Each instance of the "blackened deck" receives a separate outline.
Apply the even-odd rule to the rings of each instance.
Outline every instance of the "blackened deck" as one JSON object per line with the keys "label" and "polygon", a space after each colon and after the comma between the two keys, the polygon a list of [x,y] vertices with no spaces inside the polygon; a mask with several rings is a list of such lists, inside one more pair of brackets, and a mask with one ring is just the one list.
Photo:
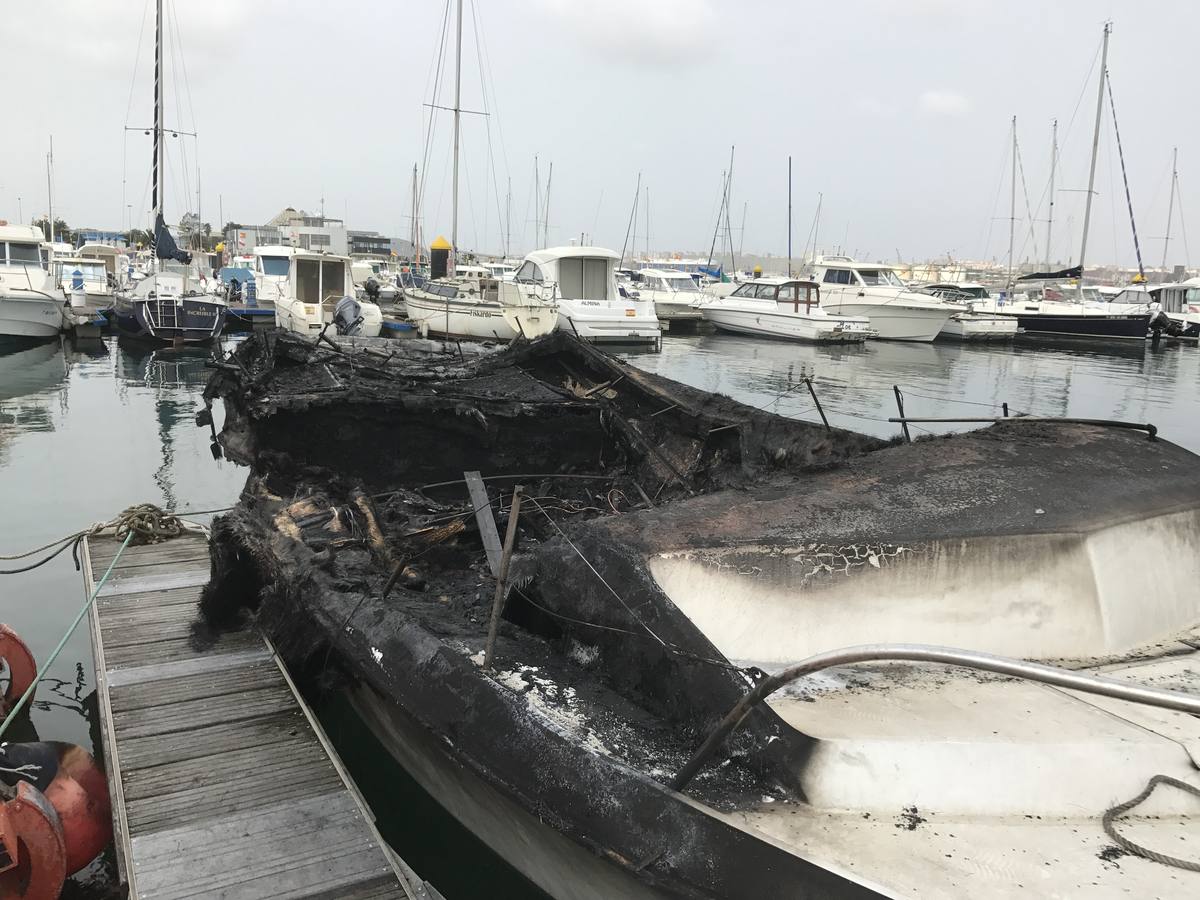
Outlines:
{"label": "blackened deck", "polygon": [[[383,845],[366,806],[269,644],[254,631],[228,634],[206,647],[191,637],[198,596],[210,573],[207,540],[189,535],[160,544],[125,548],[97,597],[90,619],[96,668],[102,742],[112,796],[118,864],[132,898],[222,897],[231,900],[270,898],[424,898],[437,896]],[[85,585],[89,595],[115,557],[119,544],[110,536],[91,537],[86,550]]]}

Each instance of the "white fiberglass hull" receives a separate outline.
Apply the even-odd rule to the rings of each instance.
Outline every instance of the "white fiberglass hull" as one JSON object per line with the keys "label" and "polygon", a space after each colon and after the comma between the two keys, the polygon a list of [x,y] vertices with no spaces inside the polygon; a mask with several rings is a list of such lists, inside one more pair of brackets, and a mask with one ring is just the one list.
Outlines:
{"label": "white fiberglass hull", "polygon": [[814,342],[863,342],[873,334],[866,320],[849,320],[828,316],[808,316],[789,313],[722,308],[714,305],[702,309],[703,318],[721,330],[742,334]]}
{"label": "white fiberglass hull", "polygon": [[[308,304],[297,300],[281,301],[275,303],[275,316],[277,326],[284,330],[300,334],[313,335],[319,334],[325,326],[332,321],[333,311],[320,304]],[[359,300],[362,318],[361,337],[377,337],[382,329],[382,314],[377,304]]]}
{"label": "white fiberglass hull", "polygon": [[863,316],[869,318],[871,327],[880,339],[901,341],[930,342],[934,340],[955,310],[951,309],[940,309],[935,306],[920,306],[906,305],[901,302],[893,303],[877,303],[846,301],[822,298],[822,304],[829,313],[844,316]]}
{"label": "white fiberglass hull", "polygon": [[29,295],[10,293],[0,293],[0,336],[7,336],[41,338],[53,338],[63,329],[63,304],[49,296]]}
{"label": "white fiberglass hull", "polygon": [[589,342],[632,343],[653,343],[659,341],[662,332],[657,314],[646,308],[649,304],[632,305],[560,299],[558,310],[558,328]]}
{"label": "white fiberglass hull", "polygon": [[510,341],[521,335],[531,340],[550,333],[559,324],[556,309],[549,304],[508,305],[490,301],[450,299],[425,296],[416,292],[405,292],[405,304],[408,318],[422,333],[454,338]]}
{"label": "white fiberglass hull", "polygon": [[703,317],[700,310],[693,306],[691,302],[654,301],[656,317],[661,321],[669,323],[674,322],[699,322]]}
{"label": "white fiberglass hull", "polygon": [[983,314],[958,314],[951,317],[941,329],[940,337],[964,341],[999,341],[1012,340],[1018,332],[1018,323],[1016,318]]}

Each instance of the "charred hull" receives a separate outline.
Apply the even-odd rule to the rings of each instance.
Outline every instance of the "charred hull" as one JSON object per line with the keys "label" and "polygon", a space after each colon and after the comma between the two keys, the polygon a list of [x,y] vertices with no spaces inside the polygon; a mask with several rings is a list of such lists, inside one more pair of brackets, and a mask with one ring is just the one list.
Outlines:
{"label": "charred hull", "polygon": [[[252,615],[299,674],[347,697],[388,750],[464,823],[554,896],[827,897],[930,890],[929,896],[958,896],[952,854],[904,844],[882,814],[906,808],[905,763],[822,724],[844,725],[845,712],[803,693],[754,708],[683,795],[666,787],[711,730],[761,675],[750,660],[768,667],[816,650],[943,627],[949,644],[968,634],[979,649],[1033,658],[1120,657],[1200,612],[1172,599],[1157,610],[1133,604],[1143,591],[1129,560],[1150,558],[1149,534],[1175,563],[1152,572],[1155,594],[1175,599],[1200,575],[1200,466],[1192,454],[1139,433],[1056,423],[1012,423],[964,436],[891,447],[867,437],[776,417],[633,369],[569,338],[558,337],[500,352],[415,341],[405,352],[358,340],[324,348],[284,335],[250,339],[221,366],[205,393],[226,403],[223,449],[252,469],[239,507],[213,526],[213,578],[202,599],[202,617],[215,629],[233,628]],[[490,515],[504,535],[516,484],[524,486],[508,593],[492,668],[481,665],[495,581],[483,530]],[[868,707],[894,682],[921,703],[944,704],[965,688],[938,672],[930,684],[888,671],[854,684]],[[1014,771],[1033,804],[1045,792],[1032,768]],[[960,778],[985,777],[988,770],[953,757]],[[1026,849],[999,848],[1008,863],[1036,853],[1037,834]],[[481,472],[487,502],[467,494],[471,472]],[[859,815],[862,794],[888,798]],[[935,743],[904,759],[950,753]],[[971,683],[964,690],[1000,693],[1008,689]]]}

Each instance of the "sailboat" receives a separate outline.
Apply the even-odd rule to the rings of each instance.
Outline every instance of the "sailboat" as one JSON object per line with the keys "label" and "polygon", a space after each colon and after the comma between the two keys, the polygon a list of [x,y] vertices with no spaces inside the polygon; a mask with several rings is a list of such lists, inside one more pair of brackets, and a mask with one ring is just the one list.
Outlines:
{"label": "sailboat", "polygon": [[548,334],[559,324],[554,286],[543,286],[539,292],[520,291],[515,283],[481,272],[456,272],[459,251],[458,236],[458,212],[461,103],[461,82],[463,3],[458,0],[455,61],[452,197],[452,228],[450,241],[439,238],[432,248],[431,280],[422,282],[409,278],[403,290],[407,316],[423,334],[485,340],[511,340],[519,336],[530,339]]}
{"label": "sailboat", "polygon": [[172,344],[200,343],[212,340],[222,332],[227,306],[221,298],[199,291],[199,280],[190,270],[192,255],[178,247],[165,223],[164,212],[164,152],[162,50],[163,0],[156,0],[156,33],[154,79],[154,112],[152,180],[153,230],[150,273],[127,292],[119,292],[114,299],[114,319],[117,330],[125,336]]}
{"label": "sailboat", "polygon": [[[975,311],[1015,317],[1024,336],[1132,340],[1144,340],[1148,334],[1150,317],[1148,308],[1091,301],[1086,299],[1082,284],[1088,239],[1107,70],[1106,66],[1111,23],[1104,24],[1097,103],[1079,264],[1062,270],[1032,273],[1013,278],[1012,231],[1016,216],[1016,165],[1014,149],[1010,214],[1009,276],[1005,296],[974,304]],[[1022,291],[1026,286],[1036,288],[1041,285],[1040,295]],[[1074,290],[1061,284],[1069,281],[1077,283]]]}

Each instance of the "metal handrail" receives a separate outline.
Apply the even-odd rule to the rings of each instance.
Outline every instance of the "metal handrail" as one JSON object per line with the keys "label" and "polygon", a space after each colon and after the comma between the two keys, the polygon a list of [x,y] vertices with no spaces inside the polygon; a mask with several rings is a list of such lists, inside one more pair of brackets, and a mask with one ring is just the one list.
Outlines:
{"label": "metal handrail", "polygon": [[996,673],[1050,685],[1196,715],[1200,715],[1200,697],[1082,673],[1062,668],[985,653],[933,645],[909,644],[871,644],[843,648],[815,655],[763,679],[732,708],[674,778],[669,787],[679,792],[688,784],[720,744],[736,729],[755,706],[780,688],[804,676],[836,666],[879,661],[903,661],[945,664]]}
{"label": "metal handrail", "polygon": [[892,417],[886,420],[890,423],[1016,423],[1045,423],[1078,424],[1143,431],[1147,433],[1149,440],[1156,440],[1157,428],[1152,424],[1099,419],[1064,417],[1049,417],[1022,415],[1010,417],[971,417],[967,418],[949,417]]}

